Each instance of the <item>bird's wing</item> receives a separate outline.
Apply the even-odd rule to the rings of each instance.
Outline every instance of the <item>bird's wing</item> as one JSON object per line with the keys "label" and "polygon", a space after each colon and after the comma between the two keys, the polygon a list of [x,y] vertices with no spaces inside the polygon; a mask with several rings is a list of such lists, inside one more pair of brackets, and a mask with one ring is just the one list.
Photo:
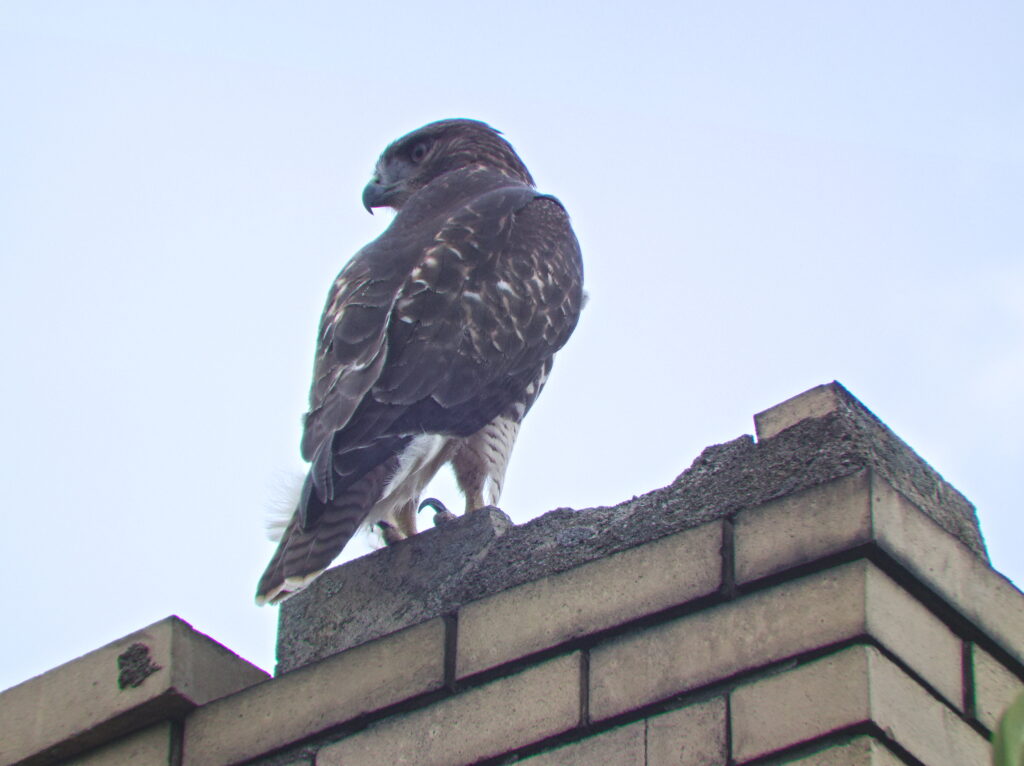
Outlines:
{"label": "bird's wing", "polygon": [[451,215],[425,220],[416,235],[401,234],[402,253],[381,253],[384,243],[364,249],[342,273],[332,290],[322,322],[310,411],[303,440],[303,455],[312,461],[311,477],[320,500],[325,502],[403,446],[412,435],[425,432],[466,435],[477,431],[520,398],[530,404],[534,393],[525,391],[540,369],[567,340],[577,322],[582,296],[582,269],[579,248],[561,204],[523,185],[495,189],[459,206]]}
{"label": "bird's wing", "polygon": [[302,588],[334,558],[380,497],[414,435],[428,433],[466,436],[477,432],[500,415],[518,423],[538,394],[555,353],[567,340],[577,322],[582,302],[582,264],[578,245],[561,204],[523,185],[496,189],[457,207],[451,214],[428,218],[389,237],[387,233],[355,256],[333,285],[321,325],[310,410],[303,439],[303,454],[313,461],[299,508],[259,585],[260,600],[277,601]]}
{"label": "bird's wing", "polygon": [[406,277],[378,240],[356,254],[337,277],[331,288],[320,323],[309,410],[306,416],[301,451],[305,460],[312,460],[327,439],[346,425],[356,408],[379,377],[386,359],[388,326],[393,305]]}
{"label": "bird's wing", "polygon": [[[582,260],[565,211],[557,200],[542,196],[527,187],[512,187],[489,192],[466,206],[445,222],[402,290],[394,309],[389,335],[389,357],[370,393],[377,401],[412,408],[399,420],[406,426],[466,435],[482,427],[516,396],[516,383],[525,376],[530,378],[567,340],[577,323],[582,297]],[[464,424],[459,417],[478,410]]]}

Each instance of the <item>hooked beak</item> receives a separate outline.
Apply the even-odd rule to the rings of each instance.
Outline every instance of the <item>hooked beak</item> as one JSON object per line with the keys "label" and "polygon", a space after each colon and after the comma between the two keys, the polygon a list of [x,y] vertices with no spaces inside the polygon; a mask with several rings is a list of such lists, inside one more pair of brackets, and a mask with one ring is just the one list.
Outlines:
{"label": "hooked beak", "polygon": [[386,185],[378,172],[364,188],[362,195],[362,202],[367,211],[373,214],[373,208],[386,206],[394,189],[394,185]]}

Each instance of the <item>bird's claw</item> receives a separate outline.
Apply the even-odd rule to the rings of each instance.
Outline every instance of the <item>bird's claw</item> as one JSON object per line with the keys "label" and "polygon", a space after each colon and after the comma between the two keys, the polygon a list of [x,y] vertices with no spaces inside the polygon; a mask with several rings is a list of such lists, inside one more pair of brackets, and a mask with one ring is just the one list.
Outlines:
{"label": "bird's claw", "polygon": [[386,521],[379,521],[377,525],[381,531],[382,538],[385,544],[390,546],[404,539],[405,535],[394,525]]}
{"label": "bird's claw", "polygon": [[454,520],[458,517],[446,507],[443,502],[435,498],[427,498],[420,503],[418,510],[422,510],[426,507],[432,507],[435,511],[433,522],[436,527],[446,523]]}

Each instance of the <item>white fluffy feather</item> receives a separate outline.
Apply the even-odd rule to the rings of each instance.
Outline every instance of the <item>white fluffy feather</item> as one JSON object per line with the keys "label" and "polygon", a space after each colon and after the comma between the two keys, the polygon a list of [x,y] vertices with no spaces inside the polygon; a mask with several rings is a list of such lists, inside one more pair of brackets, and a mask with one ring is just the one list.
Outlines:
{"label": "white fluffy feather", "polygon": [[305,474],[294,472],[287,472],[281,471],[278,476],[270,492],[271,496],[266,513],[265,528],[268,539],[274,542],[280,541],[297,508],[305,478]]}

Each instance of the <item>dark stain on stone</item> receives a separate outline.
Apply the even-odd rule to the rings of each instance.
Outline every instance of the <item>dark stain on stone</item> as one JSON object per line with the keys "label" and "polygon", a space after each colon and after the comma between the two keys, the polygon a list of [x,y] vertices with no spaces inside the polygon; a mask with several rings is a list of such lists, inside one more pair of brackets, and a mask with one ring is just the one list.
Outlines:
{"label": "dark stain on stone", "polygon": [[124,652],[118,656],[118,663],[119,671],[118,682],[119,688],[123,690],[129,687],[138,687],[152,674],[162,669],[161,666],[155,664],[150,657],[149,647],[141,643],[134,643]]}

